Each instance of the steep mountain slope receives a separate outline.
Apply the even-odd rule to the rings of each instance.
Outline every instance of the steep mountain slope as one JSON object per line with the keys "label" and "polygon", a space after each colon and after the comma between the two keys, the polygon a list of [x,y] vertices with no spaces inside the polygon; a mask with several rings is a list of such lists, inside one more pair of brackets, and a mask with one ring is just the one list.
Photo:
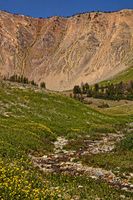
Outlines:
{"label": "steep mountain slope", "polygon": [[0,45],[1,49],[0,54],[0,72],[1,76],[9,76],[15,73],[18,74],[23,74],[31,80],[33,79],[38,83],[45,81],[48,89],[58,90],[71,89],[75,84],[79,84],[82,82],[94,83],[111,77],[115,75],[133,64],[133,10],[122,10],[122,11],[111,13],[88,13],[66,18],[58,17],[54,17],[47,19],[40,19],[16,15],[11,14],[1,11],[0,14]]}

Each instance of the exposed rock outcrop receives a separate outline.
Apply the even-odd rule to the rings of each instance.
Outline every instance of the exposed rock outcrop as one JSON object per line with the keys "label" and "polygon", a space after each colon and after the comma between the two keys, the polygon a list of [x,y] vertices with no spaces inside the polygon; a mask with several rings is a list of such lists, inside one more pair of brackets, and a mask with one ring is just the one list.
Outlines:
{"label": "exposed rock outcrop", "polygon": [[130,66],[133,64],[133,10],[122,10],[122,11],[110,13],[98,13],[96,12],[76,15],[68,18],[58,17],[52,17],[48,19],[35,18],[12,14],[1,11],[0,14],[0,75],[7,77],[15,73],[20,75],[23,74],[31,80],[34,79],[37,83],[45,81],[48,89],[58,90],[71,89],[75,84],[79,84],[82,82],[94,83],[109,78]]}

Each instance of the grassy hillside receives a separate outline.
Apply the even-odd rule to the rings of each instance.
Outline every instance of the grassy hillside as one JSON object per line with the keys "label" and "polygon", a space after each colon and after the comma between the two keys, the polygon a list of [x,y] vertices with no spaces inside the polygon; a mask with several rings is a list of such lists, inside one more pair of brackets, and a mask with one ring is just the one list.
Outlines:
{"label": "grassy hillside", "polygon": [[133,67],[131,67],[126,70],[120,73],[116,76],[115,75],[112,79],[105,81],[101,82],[101,84],[114,83],[118,83],[122,81],[125,82],[129,82],[127,81],[133,80]]}
{"label": "grassy hillside", "polygon": [[[0,84],[0,191],[1,191],[0,195],[1,199],[51,199],[95,199],[99,197],[102,199],[120,199],[120,194],[124,194],[128,199],[132,198],[130,193],[122,192],[111,187],[106,183],[92,180],[91,178],[87,178],[83,176],[79,177],[74,177],[67,175],[49,175],[41,174],[38,170],[34,168],[28,155],[31,154],[35,156],[40,156],[53,151],[53,143],[57,138],[59,136],[65,136],[66,138],[73,139],[79,138],[79,136],[85,137],[88,135],[92,138],[99,138],[104,133],[115,132],[126,123],[132,120],[132,116],[126,115],[125,117],[117,116],[113,117],[108,114],[103,114],[88,107],[80,102],[58,94],[51,93],[35,88],[26,88],[21,85],[18,85],[2,82]],[[78,189],[79,185],[79,181],[82,185],[82,189]]]}
{"label": "grassy hillside", "polygon": [[[117,120],[116,118],[110,117],[100,113],[84,105],[78,101],[59,95],[52,93],[48,93],[39,91],[35,91],[32,89],[28,89],[12,87],[6,84],[2,84],[0,87],[0,104],[1,108],[0,113],[0,142],[5,145],[1,147],[1,151],[2,155],[6,155],[11,154],[10,156],[16,155],[16,149],[18,155],[23,150],[28,152],[31,150],[37,151],[39,152],[52,150],[52,141],[54,141],[58,135],[64,135],[68,137],[77,137],[77,135],[94,134],[92,133],[96,131],[101,132],[110,132],[115,129],[115,125],[121,123],[121,120]],[[7,149],[12,150],[8,152]]]}
{"label": "grassy hillside", "polygon": [[[124,119],[126,119],[124,118],[130,119],[133,114],[133,101],[125,100],[121,100],[117,101],[111,100],[93,98],[91,97],[86,99],[86,103],[89,103],[90,102],[89,106],[94,109],[107,115],[114,116],[118,116],[122,117],[123,115]],[[108,107],[102,108],[101,105],[102,105],[104,104],[108,105]]]}

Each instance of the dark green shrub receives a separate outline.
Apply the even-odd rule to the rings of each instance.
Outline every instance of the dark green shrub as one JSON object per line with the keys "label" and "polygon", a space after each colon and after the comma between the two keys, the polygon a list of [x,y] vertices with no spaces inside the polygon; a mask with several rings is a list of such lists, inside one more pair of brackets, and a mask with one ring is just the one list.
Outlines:
{"label": "dark green shrub", "polygon": [[45,82],[41,82],[40,85],[40,87],[45,89],[46,87],[46,86]]}

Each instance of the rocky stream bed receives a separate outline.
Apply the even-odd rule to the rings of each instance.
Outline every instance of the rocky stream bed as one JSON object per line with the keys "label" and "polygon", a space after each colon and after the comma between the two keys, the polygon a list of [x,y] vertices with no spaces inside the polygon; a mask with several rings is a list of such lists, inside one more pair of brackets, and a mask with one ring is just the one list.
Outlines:
{"label": "rocky stream bed", "polygon": [[61,173],[75,175],[73,176],[85,175],[94,179],[99,179],[105,181],[109,184],[113,186],[122,190],[133,192],[133,184],[129,182],[132,177],[133,179],[133,174],[123,179],[121,177],[123,176],[116,176],[111,170],[109,171],[101,168],[97,168],[90,166],[82,164],[82,162],[81,161],[77,161],[77,158],[79,158],[79,156],[88,154],[93,155],[91,154],[107,153],[111,152],[115,148],[115,144],[119,141],[125,136],[121,134],[110,134],[104,136],[99,140],[92,140],[88,139],[83,141],[87,144],[86,148],[75,151],[69,150],[65,150],[65,146],[67,145],[69,141],[63,137],[58,137],[56,142],[55,140],[54,145],[54,153],[40,157],[36,157],[32,156],[32,160],[35,166],[46,173]]}

